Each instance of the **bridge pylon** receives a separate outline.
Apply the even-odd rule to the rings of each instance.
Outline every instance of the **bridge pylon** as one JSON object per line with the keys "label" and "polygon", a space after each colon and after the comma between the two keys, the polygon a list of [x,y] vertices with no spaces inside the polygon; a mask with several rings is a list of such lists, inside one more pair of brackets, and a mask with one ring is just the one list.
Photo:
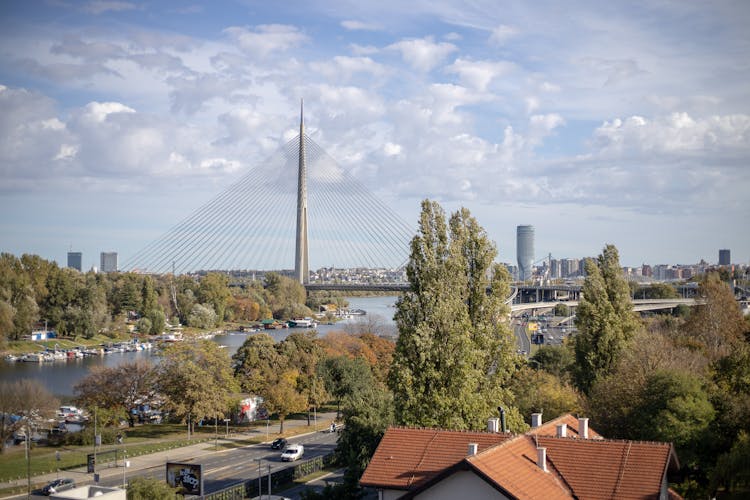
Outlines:
{"label": "bridge pylon", "polygon": [[299,283],[303,284],[309,283],[308,250],[307,207],[306,159],[304,125],[303,102],[301,98],[300,109],[300,122],[299,145],[297,202],[297,213],[296,228],[295,277]]}

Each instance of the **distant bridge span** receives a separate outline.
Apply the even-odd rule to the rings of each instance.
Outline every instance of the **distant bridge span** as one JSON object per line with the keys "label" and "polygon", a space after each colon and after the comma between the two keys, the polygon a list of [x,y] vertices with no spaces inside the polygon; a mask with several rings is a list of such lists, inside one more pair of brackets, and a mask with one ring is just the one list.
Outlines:
{"label": "distant bridge span", "polygon": [[[694,306],[702,303],[702,301],[691,298],[675,298],[673,299],[640,299],[632,300],[634,312],[638,312],[654,310],[668,309],[676,307],[680,305]],[[572,301],[538,302],[534,303],[512,304],[511,307],[512,314],[517,314],[524,311],[547,309],[551,309],[560,303],[569,307],[578,307],[578,300]]]}

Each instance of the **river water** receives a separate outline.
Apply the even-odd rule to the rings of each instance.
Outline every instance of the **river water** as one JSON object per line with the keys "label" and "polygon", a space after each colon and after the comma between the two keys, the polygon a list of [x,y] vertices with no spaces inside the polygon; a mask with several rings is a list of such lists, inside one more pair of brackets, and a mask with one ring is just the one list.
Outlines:
{"label": "river water", "polygon": [[[0,381],[13,381],[21,379],[38,379],[49,392],[59,397],[69,397],[73,395],[73,388],[76,383],[88,374],[94,366],[116,366],[125,362],[130,362],[140,359],[156,362],[159,358],[150,351],[137,351],[135,352],[115,353],[103,356],[89,356],[68,361],[64,360],[41,363],[18,362],[10,363],[0,359]],[[377,297],[347,297],[350,309],[361,309],[367,311],[366,315],[340,321],[333,325],[319,325],[317,329],[319,335],[323,336],[332,331],[343,331],[349,333],[356,333],[367,327],[372,327],[378,334],[386,336],[395,336],[396,329],[393,320],[395,296],[381,296]],[[250,333],[233,332],[226,335],[217,335],[213,340],[221,345],[225,345],[229,354],[234,354]],[[301,331],[296,329],[266,330],[276,341],[282,340],[291,333]]]}

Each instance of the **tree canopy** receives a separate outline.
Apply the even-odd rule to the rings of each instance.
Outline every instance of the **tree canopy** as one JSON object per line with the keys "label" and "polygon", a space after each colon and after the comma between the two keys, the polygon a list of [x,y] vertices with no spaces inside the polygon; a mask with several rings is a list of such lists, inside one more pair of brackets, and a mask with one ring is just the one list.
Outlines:
{"label": "tree canopy", "polygon": [[[448,224],[440,204],[426,200],[422,204],[418,233],[412,240],[407,272],[410,288],[398,299],[395,317],[399,332],[388,383],[394,395],[396,422],[407,425],[432,426],[455,429],[480,429],[499,405],[510,407],[511,397],[504,385],[515,366],[513,340],[506,321],[508,310],[503,301],[509,294],[509,276],[504,267],[492,264],[497,251],[483,229],[465,208],[452,215]],[[509,418],[511,425],[523,425],[517,415]]]}

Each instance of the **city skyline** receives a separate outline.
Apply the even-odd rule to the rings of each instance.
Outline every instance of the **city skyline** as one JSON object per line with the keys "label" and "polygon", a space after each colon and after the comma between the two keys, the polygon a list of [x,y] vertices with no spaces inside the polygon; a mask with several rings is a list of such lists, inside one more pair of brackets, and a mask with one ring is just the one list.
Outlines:
{"label": "city skyline", "polygon": [[593,3],[507,2],[499,10],[494,2],[311,2],[276,5],[237,0],[204,5],[176,2],[3,2],[0,6],[0,180],[0,252],[36,254],[62,264],[70,246],[83,253],[83,268],[96,265],[99,252],[114,248],[125,261],[297,134],[299,98],[305,98],[306,132],[415,228],[422,198],[438,200],[448,212],[467,207],[498,246],[498,261],[516,262],[516,225],[534,225],[537,261],[549,252],[556,258],[594,256],[608,243],[618,246],[622,265],[717,262],[718,249],[731,249],[735,264],[750,261],[750,234],[741,229],[750,215],[746,195],[750,182],[750,102],[746,85],[750,70],[743,62],[750,46],[750,7],[740,1],[711,5],[698,2]]}

